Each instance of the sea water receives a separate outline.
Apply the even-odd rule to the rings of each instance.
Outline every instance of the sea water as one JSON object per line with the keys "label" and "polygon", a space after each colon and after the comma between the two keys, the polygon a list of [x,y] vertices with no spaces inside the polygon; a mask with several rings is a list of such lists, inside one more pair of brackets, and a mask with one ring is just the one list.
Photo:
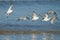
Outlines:
{"label": "sea water", "polygon": [[[52,35],[48,36],[44,36],[41,34],[0,34],[0,40],[60,40],[60,34],[53,34],[53,37]],[[44,39],[45,38],[47,39]]]}
{"label": "sea water", "polygon": [[[38,30],[36,31],[41,30],[47,30],[45,31],[50,30],[59,31],[60,29],[60,25],[59,21],[55,21],[55,23],[52,27],[49,22],[41,22],[41,19],[37,20],[39,21],[32,22],[32,20],[30,20],[22,21],[22,20],[17,22],[17,18],[21,17],[22,16],[27,16],[31,17],[33,9],[34,10],[35,10],[37,14],[37,15],[42,14],[43,15],[49,11],[51,10],[52,11],[56,11],[59,19],[60,17],[60,1],[49,1],[51,2],[47,1],[48,2],[42,1],[43,2],[39,1],[14,1],[13,4],[14,5],[13,8],[14,11],[12,13],[7,19],[6,17],[6,13],[5,13],[9,7],[10,5],[10,1],[5,1],[7,2],[0,1],[0,30],[15,30],[13,31],[18,30]],[[43,35],[41,34],[33,34],[35,35],[31,34],[0,34],[0,40],[43,40]],[[52,34],[54,35],[53,39],[49,38],[51,39],[47,39],[49,40],[60,40],[60,34]],[[49,37],[48,35],[47,37]],[[45,40],[46,40],[46,39],[45,38]]]}

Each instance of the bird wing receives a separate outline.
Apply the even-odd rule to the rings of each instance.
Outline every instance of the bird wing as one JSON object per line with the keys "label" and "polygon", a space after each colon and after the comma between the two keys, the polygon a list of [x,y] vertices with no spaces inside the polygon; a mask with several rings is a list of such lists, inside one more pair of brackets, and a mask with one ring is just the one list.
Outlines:
{"label": "bird wing", "polygon": [[33,13],[32,17],[33,16],[37,16],[36,13]]}
{"label": "bird wing", "polygon": [[11,10],[13,7],[13,5],[11,4],[8,10]]}
{"label": "bird wing", "polygon": [[54,15],[57,16],[56,12],[54,10]]}
{"label": "bird wing", "polygon": [[9,13],[13,11],[12,9],[13,7],[12,3],[9,8],[9,9],[5,12],[9,14]]}
{"label": "bird wing", "polygon": [[46,15],[44,16],[48,18],[48,14],[44,14]]}
{"label": "bird wing", "polygon": [[50,11],[46,13],[49,14],[53,14],[54,16],[58,16],[57,15],[55,11]]}
{"label": "bird wing", "polygon": [[53,20],[49,21],[51,22],[52,25],[54,21]]}
{"label": "bird wing", "polygon": [[51,24],[53,24],[55,19],[56,19],[56,17],[52,17],[50,20]]}
{"label": "bird wing", "polygon": [[28,16],[25,18],[30,19]]}

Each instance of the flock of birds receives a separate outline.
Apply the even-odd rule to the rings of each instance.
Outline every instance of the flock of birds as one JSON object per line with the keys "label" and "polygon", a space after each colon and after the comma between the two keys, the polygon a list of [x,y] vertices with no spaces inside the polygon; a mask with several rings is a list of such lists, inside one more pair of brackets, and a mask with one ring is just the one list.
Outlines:
{"label": "flock of birds", "polygon": [[[39,19],[39,17],[40,16],[42,18],[42,22],[47,21],[45,22],[50,21],[51,24],[54,24],[54,22],[56,19],[59,20],[57,16],[57,13],[54,11],[48,11],[45,15],[41,15],[39,14],[39,16],[38,16],[34,10],[31,17],[31,18],[27,16],[25,16],[17,18],[18,22],[20,20],[31,20],[35,21]],[[13,11],[13,4],[10,4],[10,6],[6,12],[6,13],[7,18]],[[49,17],[49,15],[55,15],[52,17],[53,16]]]}

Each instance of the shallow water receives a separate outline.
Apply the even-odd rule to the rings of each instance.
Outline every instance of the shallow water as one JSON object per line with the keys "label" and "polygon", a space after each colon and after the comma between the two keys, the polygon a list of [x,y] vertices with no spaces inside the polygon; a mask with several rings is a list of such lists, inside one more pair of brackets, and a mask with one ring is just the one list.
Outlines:
{"label": "shallow water", "polygon": [[53,35],[48,36],[46,33],[46,36],[44,36],[41,34],[5,34],[7,35],[3,34],[5,35],[0,34],[0,40],[43,40],[43,38],[48,38],[45,40],[49,39],[47,40],[60,40],[60,34],[55,34],[52,36]]}

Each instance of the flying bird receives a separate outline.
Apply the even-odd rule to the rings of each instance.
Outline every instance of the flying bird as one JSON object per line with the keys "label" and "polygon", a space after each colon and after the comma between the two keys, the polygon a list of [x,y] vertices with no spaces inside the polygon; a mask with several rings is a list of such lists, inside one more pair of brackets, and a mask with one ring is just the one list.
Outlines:
{"label": "flying bird", "polygon": [[52,17],[50,20],[51,24],[54,24],[54,21],[58,18],[56,17]]}
{"label": "flying bird", "polygon": [[39,19],[39,18],[36,13],[37,12],[33,11],[32,18],[33,21],[35,21]]}
{"label": "flying bird", "polygon": [[47,14],[54,14],[52,15],[57,16],[57,13],[54,11],[48,11]]}
{"label": "flying bird", "polygon": [[54,24],[54,21],[58,18],[56,16],[52,17],[49,17],[48,14],[45,14],[44,18],[43,16],[42,19],[43,23],[45,20],[45,22],[50,21],[51,24]]}
{"label": "flying bird", "polygon": [[56,19],[60,21],[60,19],[58,17],[56,12],[54,11],[49,11],[47,12],[48,16],[49,14],[53,15]]}
{"label": "flying bird", "polygon": [[49,19],[48,14],[44,14],[46,15],[43,17],[42,16],[42,21],[48,21],[52,18],[50,17]]}
{"label": "flying bird", "polygon": [[8,17],[13,11],[13,4],[10,4],[10,6],[6,12],[6,16]]}
{"label": "flying bird", "polygon": [[18,20],[29,20],[30,18],[26,16],[22,16],[24,17],[20,17],[16,20],[20,21]]}

